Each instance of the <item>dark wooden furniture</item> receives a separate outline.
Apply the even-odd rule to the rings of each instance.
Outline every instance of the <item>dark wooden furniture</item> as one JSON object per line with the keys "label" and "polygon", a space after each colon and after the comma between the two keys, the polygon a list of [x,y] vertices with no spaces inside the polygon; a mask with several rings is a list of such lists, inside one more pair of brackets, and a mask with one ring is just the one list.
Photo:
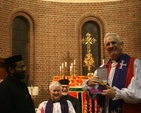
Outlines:
{"label": "dark wooden furniture", "polygon": [[5,69],[4,60],[3,58],[0,58],[0,79],[3,79],[7,77],[7,73]]}

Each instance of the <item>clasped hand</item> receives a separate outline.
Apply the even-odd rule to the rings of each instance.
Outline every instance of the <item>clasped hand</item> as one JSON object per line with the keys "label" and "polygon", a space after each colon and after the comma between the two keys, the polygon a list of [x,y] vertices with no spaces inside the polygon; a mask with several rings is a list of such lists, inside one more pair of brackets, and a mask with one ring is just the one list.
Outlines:
{"label": "clasped hand", "polygon": [[97,85],[102,85],[106,87],[108,89],[104,90],[103,89],[102,95],[106,96],[112,99],[114,98],[116,94],[116,90],[112,87],[111,88],[108,84],[107,86],[107,83],[106,83],[101,80],[96,76],[92,77],[87,81],[88,86],[93,87],[95,87]]}

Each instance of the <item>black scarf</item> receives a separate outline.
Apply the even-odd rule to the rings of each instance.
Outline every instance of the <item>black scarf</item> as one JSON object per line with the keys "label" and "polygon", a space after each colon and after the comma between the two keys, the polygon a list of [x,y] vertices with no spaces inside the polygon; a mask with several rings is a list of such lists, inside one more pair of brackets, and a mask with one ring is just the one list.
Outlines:
{"label": "black scarf", "polygon": [[[68,113],[68,104],[66,100],[61,98],[60,100],[61,108],[62,113]],[[46,113],[52,113],[53,111],[53,102],[50,98],[46,105],[45,112]]]}

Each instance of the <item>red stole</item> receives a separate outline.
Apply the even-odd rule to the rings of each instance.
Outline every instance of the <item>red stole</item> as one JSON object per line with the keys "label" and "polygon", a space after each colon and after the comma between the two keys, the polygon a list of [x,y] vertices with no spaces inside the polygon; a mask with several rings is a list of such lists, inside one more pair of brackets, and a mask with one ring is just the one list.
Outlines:
{"label": "red stole", "polygon": [[[124,102],[123,105],[123,113],[141,113],[141,103],[135,104],[129,104]],[[131,78],[132,78],[134,74],[133,72],[134,66],[133,68],[134,64],[134,60],[136,59],[132,58],[131,58],[129,62],[129,65],[127,73],[126,82],[125,87],[128,88],[126,87],[130,84]]]}
{"label": "red stole", "polygon": [[[135,104],[131,104],[123,102],[123,106],[122,109],[123,107],[122,113],[141,113],[141,103]],[[133,74],[134,70],[133,71],[134,67],[132,66],[134,66],[134,62],[135,58],[130,58],[129,65],[128,67],[126,79],[125,85],[126,89],[130,83],[132,76],[133,78],[134,72]],[[111,67],[111,63],[109,63],[108,74],[109,75]]]}

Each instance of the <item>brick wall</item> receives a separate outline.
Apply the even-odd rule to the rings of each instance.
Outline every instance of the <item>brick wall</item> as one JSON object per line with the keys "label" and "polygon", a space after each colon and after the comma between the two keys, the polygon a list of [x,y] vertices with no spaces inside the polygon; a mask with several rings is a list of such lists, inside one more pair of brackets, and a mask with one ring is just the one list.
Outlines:
{"label": "brick wall", "polygon": [[65,3],[45,2],[29,0],[0,0],[0,24],[1,22],[0,29],[0,57],[3,58],[7,57],[11,54],[11,50],[12,44],[11,42],[12,38],[11,25],[14,18],[19,15],[24,16],[28,20],[30,24],[29,43],[28,47],[29,59],[29,63],[30,73],[29,71],[30,79],[34,76],[34,85],[39,86],[39,96],[33,96],[36,108],[43,100],[49,99],[48,86],[53,76],[59,74],[59,67],[61,63],[67,60],[67,52],[69,52],[71,61],[74,59],[76,60],[76,74],[81,76],[82,72],[81,63],[82,62],[81,55],[82,52],[81,47],[82,46],[80,41],[82,37],[81,36],[81,28],[84,23],[89,20],[95,21],[99,24],[100,28],[101,40],[101,58],[105,57],[107,61],[108,56],[103,50],[103,37],[105,33],[110,32],[115,32],[119,34],[122,38],[124,42],[124,51],[132,56],[137,57],[141,60],[141,51],[140,47],[141,39],[141,0],[126,0],[114,2],[96,3]]}

